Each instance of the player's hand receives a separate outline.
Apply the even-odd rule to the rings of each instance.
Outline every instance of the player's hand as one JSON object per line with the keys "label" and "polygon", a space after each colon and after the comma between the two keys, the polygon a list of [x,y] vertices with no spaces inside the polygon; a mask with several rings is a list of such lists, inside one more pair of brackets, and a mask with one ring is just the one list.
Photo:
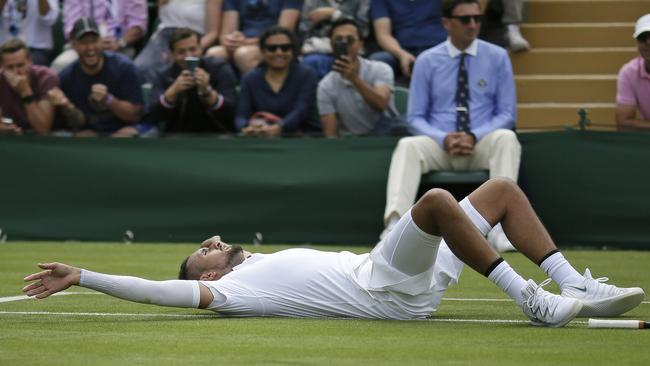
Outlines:
{"label": "player's hand", "polygon": [[81,269],[60,263],[53,263],[39,264],[37,266],[44,271],[32,274],[24,278],[24,281],[37,281],[25,287],[21,290],[28,296],[43,299],[53,294],[64,290],[73,285],[79,285]]}
{"label": "player's hand", "polygon": [[93,84],[91,87],[91,91],[90,98],[91,100],[101,104],[103,104],[106,102],[108,95],[108,90],[106,85],[100,84]]}
{"label": "player's hand", "polygon": [[201,94],[205,94],[207,91],[210,85],[210,76],[204,69],[197,67],[194,74],[195,83]]}
{"label": "player's hand", "polygon": [[12,89],[21,96],[25,96],[32,95],[32,90],[27,79],[27,76],[18,74],[6,69],[3,71],[3,75]]}
{"label": "player's hand", "polygon": [[217,246],[221,244],[222,243],[221,238],[219,235],[216,235],[212,237],[203,241],[200,246],[202,248],[209,248],[213,246]]}
{"label": "player's hand", "polygon": [[413,55],[408,52],[404,51],[399,57],[400,67],[403,75],[410,78],[411,76],[411,72],[412,64],[414,64],[416,59]]}

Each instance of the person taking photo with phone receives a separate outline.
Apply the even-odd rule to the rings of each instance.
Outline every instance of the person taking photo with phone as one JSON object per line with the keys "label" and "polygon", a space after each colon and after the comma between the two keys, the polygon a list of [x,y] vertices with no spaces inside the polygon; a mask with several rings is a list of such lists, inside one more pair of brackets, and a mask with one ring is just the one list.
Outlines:
{"label": "person taking photo with phone", "polygon": [[347,18],[341,18],[334,22],[330,34],[334,57],[333,70],[326,75],[319,83],[317,94],[318,109],[324,134],[328,137],[334,137],[340,134],[369,135],[379,135],[386,134],[391,126],[391,115],[395,115],[393,106],[392,93],[394,85],[394,77],[392,69],[385,63],[362,58],[359,54],[363,47],[363,43],[358,25],[354,20]]}
{"label": "person taking photo with phone", "polygon": [[163,123],[161,131],[171,133],[234,133],[234,109],[236,97],[235,87],[237,82],[235,74],[231,66],[226,62],[218,58],[208,57],[201,57],[202,51],[199,34],[188,28],[177,28],[170,37],[169,45],[173,61],[156,73],[153,79],[153,89],[150,115],[145,119]]}

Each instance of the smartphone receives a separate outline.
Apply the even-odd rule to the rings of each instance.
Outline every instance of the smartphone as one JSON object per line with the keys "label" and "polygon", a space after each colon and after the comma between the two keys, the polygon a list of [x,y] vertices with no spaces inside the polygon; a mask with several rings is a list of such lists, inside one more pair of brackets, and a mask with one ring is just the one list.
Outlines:
{"label": "smartphone", "polygon": [[199,63],[199,58],[195,57],[186,57],[184,60],[186,65],[186,69],[192,73],[194,73]]}
{"label": "smartphone", "polygon": [[335,39],[332,46],[333,52],[333,56],[337,59],[341,59],[343,55],[344,56],[348,56],[348,43],[346,40],[340,39]]}

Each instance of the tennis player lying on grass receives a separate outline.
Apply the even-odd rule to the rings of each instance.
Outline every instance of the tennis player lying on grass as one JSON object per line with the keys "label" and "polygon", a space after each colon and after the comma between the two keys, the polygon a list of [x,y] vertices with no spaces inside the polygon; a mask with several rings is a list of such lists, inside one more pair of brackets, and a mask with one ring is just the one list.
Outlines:
{"label": "tennis player lying on grass", "polygon": [[[646,296],[641,288],[620,288],[602,283],[607,279],[593,279],[588,270],[582,275],[575,270],[558,250],[522,192],[512,181],[501,178],[488,181],[459,203],[446,191],[438,189],[429,190],[370,253],[359,255],[348,252],[337,253],[298,248],[285,250],[272,254],[250,254],[240,247],[226,244],[217,236],[207,240],[183,262],[178,280],[152,281],[131,277],[102,274],[58,263],[38,264],[44,271],[27,276],[24,281],[37,281],[22,289],[26,294],[41,299],[74,285],[93,289],[122,299],[165,306],[206,309],[230,316],[344,317],[390,319],[412,319],[429,317],[437,307],[446,288],[458,279],[464,263],[484,275],[510,296],[534,325],[561,327],[577,316],[612,316],[621,314],[637,306]],[[496,222],[501,222],[508,237],[517,249],[535,263],[561,287],[561,297],[541,289],[550,279],[539,284],[522,278],[487,243],[485,236]]]}

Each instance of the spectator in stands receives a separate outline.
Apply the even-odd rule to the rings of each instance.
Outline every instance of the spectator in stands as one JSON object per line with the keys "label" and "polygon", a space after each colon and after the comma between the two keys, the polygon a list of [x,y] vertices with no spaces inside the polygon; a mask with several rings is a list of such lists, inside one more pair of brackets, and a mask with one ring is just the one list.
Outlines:
{"label": "spectator in stands", "polygon": [[636,40],[638,50],[640,55],[627,63],[621,68],[618,75],[617,88],[617,92],[616,121],[618,130],[650,131],[650,14],[646,14],[637,20],[633,36]]}
{"label": "spectator in stands", "polygon": [[393,73],[391,68],[383,62],[367,60],[358,55],[363,46],[360,30],[353,19],[341,18],[333,23],[331,30],[331,42],[338,47],[345,46],[347,53],[334,61],[333,70],[319,82],[317,96],[318,109],[324,134],[329,137],[338,135],[339,131],[356,135],[379,134],[385,134],[390,126],[390,115],[389,111],[392,107]]}
{"label": "spectator in stands", "polygon": [[38,65],[33,65],[29,49],[23,41],[17,38],[11,38],[0,47],[0,107],[4,118],[10,118],[13,122],[14,127],[2,126],[14,130],[32,130],[36,133],[42,135],[48,134],[52,128],[54,116],[54,108],[48,98],[48,91],[58,86],[59,82],[58,78],[49,68]]}
{"label": "spectator in stands", "polygon": [[508,48],[514,53],[527,51],[530,47],[528,41],[522,36],[519,25],[523,20],[523,12],[524,0],[488,0],[484,15],[483,24],[479,37],[484,40]]}
{"label": "spectator in stands", "polygon": [[[516,96],[511,64],[506,51],[499,47],[477,39],[480,27],[481,11],[479,0],[443,0],[443,24],[450,35],[447,41],[421,54],[415,64],[410,90],[408,113],[408,126],[415,136],[401,138],[392,156],[387,187],[387,200],[384,218],[386,228],[382,235],[387,234],[415,200],[422,174],[434,170],[468,170],[489,169],[490,177],[503,176],[517,182],[521,151],[521,147],[513,130],[516,116]],[[503,232],[498,225],[493,236]]]}
{"label": "spectator in stands", "polygon": [[411,70],[416,57],[423,51],[432,47],[444,41],[447,34],[441,22],[441,0],[418,1],[388,0],[372,0],[371,7],[371,17],[377,42],[383,51],[377,52],[370,55],[370,59],[388,63],[393,69],[396,75],[400,74],[408,78],[411,74]]}
{"label": "spectator in stands", "polygon": [[314,69],[318,73],[320,78],[324,77],[332,68],[333,59],[330,37],[331,24],[342,17],[352,19],[356,22],[362,40],[367,38],[369,32],[368,17],[370,0],[349,0],[345,1],[327,0],[306,0],[303,7],[299,27],[300,34],[303,41],[302,50],[303,58],[301,63]]}
{"label": "spectator in stands", "polygon": [[[234,72],[228,63],[220,59],[208,57],[200,58],[202,51],[199,34],[188,28],[177,28],[171,37],[169,46],[174,61],[158,73],[155,85],[154,100],[152,114],[155,121],[164,121],[166,132],[195,132],[234,133],[234,112],[236,96],[235,90],[237,82]],[[198,62],[194,70],[194,66],[187,63]]]}
{"label": "spectator in stands", "polygon": [[222,25],[220,35],[220,45],[207,50],[209,56],[218,57],[232,61],[242,75],[256,67],[263,59],[259,45],[259,38],[263,31],[274,25],[278,25],[294,32],[298,23],[302,6],[302,0],[224,0]]}
{"label": "spectator in stands", "polygon": [[76,21],[70,35],[72,46],[78,54],[78,60],[66,67],[60,74],[62,93],[57,91],[50,93],[54,104],[61,108],[67,123],[78,131],[77,136],[111,135],[115,137],[137,136],[137,130],[134,126],[140,119],[143,103],[141,90],[135,66],[129,58],[121,54],[103,50],[99,27],[92,18],[82,17]]}
{"label": "spectator in stands", "polygon": [[9,39],[15,37],[22,39],[28,45],[32,63],[36,65],[48,66],[51,60],[53,44],[52,27],[56,21],[59,15],[59,2],[56,0],[0,0],[0,45]]}
{"label": "spectator in stands", "polygon": [[[144,38],[147,33],[148,12],[146,0],[63,0],[63,15],[64,35],[71,41],[69,36],[76,21],[83,17],[91,18],[98,24],[101,38],[101,45],[104,50],[122,53],[132,59],[135,55],[134,44]],[[52,68],[58,73],[77,59],[77,54],[68,42],[63,52],[52,62]]]}
{"label": "spectator in stands", "polygon": [[301,65],[296,61],[298,45],[294,34],[288,29],[274,25],[260,36],[260,46],[262,50],[264,61],[261,65],[244,76],[241,82],[241,89],[236,119],[236,127],[246,135],[275,137],[285,133],[313,132],[320,130],[315,103],[315,97],[317,85],[317,76],[311,69]]}
{"label": "spectator in stands", "polygon": [[158,16],[160,23],[157,30],[151,37],[144,48],[136,58],[135,63],[141,73],[145,73],[143,77],[152,83],[155,77],[154,72],[167,65],[175,59],[170,55],[169,40],[177,28],[189,28],[201,35],[200,44],[202,49],[206,50],[218,40],[223,0],[158,0]]}

